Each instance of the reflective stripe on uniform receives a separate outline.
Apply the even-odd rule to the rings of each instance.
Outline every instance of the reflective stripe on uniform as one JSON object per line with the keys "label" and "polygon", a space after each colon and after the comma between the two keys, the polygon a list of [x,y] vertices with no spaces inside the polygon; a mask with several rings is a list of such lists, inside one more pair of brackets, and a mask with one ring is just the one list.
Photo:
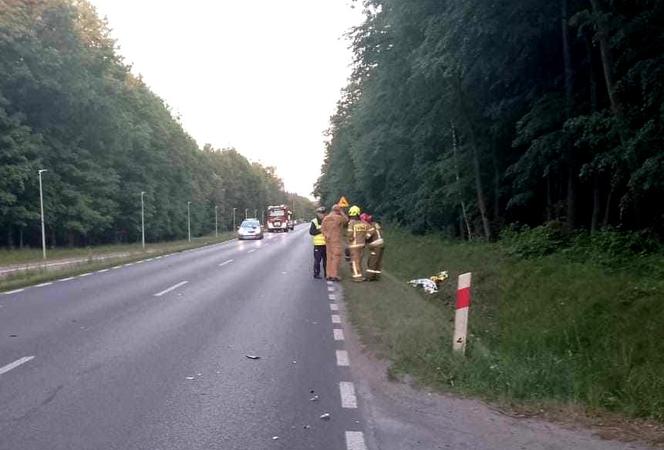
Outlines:
{"label": "reflective stripe on uniform", "polygon": [[370,273],[381,274],[381,271],[377,270],[367,269],[365,270]]}
{"label": "reflective stripe on uniform", "polygon": [[362,244],[352,244],[347,246],[349,247],[347,248],[362,248],[366,245]]}
{"label": "reflective stripe on uniform", "polygon": [[371,247],[376,247],[381,246],[384,244],[384,240],[381,238],[378,239],[369,243],[368,246]]}
{"label": "reflective stripe on uniform", "polygon": [[[319,234],[312,236],[313,245],[316,246],[322,246],[326,245],[326,241],[324,236],[321,232]],[[318,221],[315,217],[312,221],[312,222],[316,228],[316,229],[320,231],[322,227],[322,224],[318,222]]]}

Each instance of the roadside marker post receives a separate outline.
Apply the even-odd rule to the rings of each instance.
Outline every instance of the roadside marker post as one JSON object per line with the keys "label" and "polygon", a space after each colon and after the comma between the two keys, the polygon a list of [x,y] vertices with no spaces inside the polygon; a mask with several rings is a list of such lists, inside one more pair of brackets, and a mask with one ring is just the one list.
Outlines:
{"label": "roadside marker post", "polygon": [[453,350],[462,354],[465,354],[467,335],[469,309],[471,301],[471,273],[460,274],[458,278],[458,284],[456,304],[456,309],[454,327]]}

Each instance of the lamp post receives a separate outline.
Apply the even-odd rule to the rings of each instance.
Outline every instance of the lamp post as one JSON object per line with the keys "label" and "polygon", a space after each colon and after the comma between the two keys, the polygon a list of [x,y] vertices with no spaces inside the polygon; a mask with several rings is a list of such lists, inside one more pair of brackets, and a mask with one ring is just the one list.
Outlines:
{"label": "lamp post", "polygon": [[191,226],[190,213],[190,209],[191,201],[188,201],[187,204],[187,214],[188,234],[188,241],[191,242]]}
{"label": "lamp post", "polygon": [[233,210],[233,231],[237,230],[236,229],[236,212],[237,208],[234,207]]}
{"label": "lamp post", "polygon": [[218,235],[218,213],[217,215],[218,210],[218,206],[216,204],[214,208],[215,210],[215,236],[217,239]]}
{"label": "lamp post", "polygon": [[44,211],[43,198],[42,177],[42,173],[48,171],[45,169],[39,169],[38,172],[39,179],[40,199],[41,223],[42,245],[42,249],[43,259],[46,259],[46,251],[45,232]]}
{"label": "lamp post", "polygon": [[245,208],[245,221],[248,217],[248,208]]}
{"label": "lamp post", "polygon": [[141,193],[141,228],[142,244],[142,248],[145,249],[145,232],[144,211],[144,196],[145,192],[143,190]]}

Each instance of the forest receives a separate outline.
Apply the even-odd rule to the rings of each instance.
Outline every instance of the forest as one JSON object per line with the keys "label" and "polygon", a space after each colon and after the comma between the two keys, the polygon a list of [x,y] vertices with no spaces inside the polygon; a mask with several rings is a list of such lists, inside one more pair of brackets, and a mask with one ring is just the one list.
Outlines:
{"label": "forest", "polygon": [[258,215],[268,205],[289,202],[303,215],[309,214],[313,206],[306,198],[287,193],[274,168],[250,162],[234,149],[216,149],[207,144],[202,150],[185,131],[165,102],[149,89],[139,76],[133,74],[118,52],[105,21],[99,18],[93,7],[84,0],[0,0],[0,240],[5,247],[40,246],[39,170],[47,169],[42,175],[47,242],[50,247],[140,241],[141,195],[144,191],[146,234],[148,242],[187,237],[187,203],[191,202],[192,235],[200,235],[214,230],[216,205],[221,229],[231,229],[233,207],[237,209],[238,222],[246,209]]}
{"label": "forest", "polygon": [[558,223],[567,229],[594,232],[601,229],[642,231],[664,237],[664,2],[657,0],[415,0],[364,0],[365,21],[349,33],[354,57],[353,72],[332,119],[323,167],[314,191],[327,205],[344,195],[382,218],[417,232],[438,231],[464,238],[494,239],[506,228]]}

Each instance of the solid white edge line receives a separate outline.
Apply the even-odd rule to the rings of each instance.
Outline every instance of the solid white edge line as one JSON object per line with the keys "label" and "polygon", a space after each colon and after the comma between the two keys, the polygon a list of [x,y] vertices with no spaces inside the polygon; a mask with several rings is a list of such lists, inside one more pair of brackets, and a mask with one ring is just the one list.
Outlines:
{"label": "solid white edge line", "polygon": [[67,281],[72,280],[75,278],[73,277],[69,277],[65,278],[57,280],[58,281]]}
{"label": "solid white edge line", "polygon": [[91,275],[91,273],[85,273],[78,275],[78,277],[86,277]]}
{"label": "solid white edge line", "polygon": [[354,384],[352,382],[348,382],[342,381],[339,385],[342,408],[352,409],[357,408],[357,400],[355,392]]}
{"label": "solid white edge line", "polygon": [[336,355],[337,365],[340,366],[349,366],[350,364],[348,355],[347,351],[343,350],[336,350]]}
{"label": "solid white edge line", "polygon": [[16,293],[19,293],[25,290],[25,288],[19,288],[21,289],[17,289],[9,291],[4,292],[3,294],[8,295]]}
{"label": "solid white edge line", "polygon": [[33,357],[35,356],[27,356],[19,359],[9,364],[2,367],[0,367],[0,375],[2,375],[20,366],[21,365],[26,363],[35,358]]}
{"label": "solid white edge line", "polygon": [[341,323],[341,319],[339,315],[334,314],[334,315],[331,316],[332,323],[336,324],[340,324]]}
{"label": "solid white edge line", "polygon": [[53,284],[53,282],[44,282],[46,283],[42,283],[35,286],[36,287],[43,287],[48,286]]}
{"label": "solid white edge line", "polygon": [[338,329],[336,327],[333,331],[334,340],[337,341],[342,341],[345,339],[344,334],[342,329]]}
{"label": "solid white edge line", "polygon": [[232,259],[230,260],[228,260],[219,264],[219,267],[221,267],[231,263],[235,260]]}
{"label": "solid white edge line", "polygon": [[97,273],[104,273],[109,271],[108,267],[107,269],[102,269],[97,271]]}
{"label": "solid white edge line", "polygon": [[155,297],[159,297],[180,287],[188,283],[188,281],[182,281],[158,293],[154,294]]}
{"label": "solid white edge line", "polygon": [[363,432],[355,431],[345,431],[346,442],[346,446],[347,450],[367,450]]}
{"label": "solid white edge line", "polygon": [[338,311],[339,307],[336,303],[331,303],[329,306],[331,311]]}

